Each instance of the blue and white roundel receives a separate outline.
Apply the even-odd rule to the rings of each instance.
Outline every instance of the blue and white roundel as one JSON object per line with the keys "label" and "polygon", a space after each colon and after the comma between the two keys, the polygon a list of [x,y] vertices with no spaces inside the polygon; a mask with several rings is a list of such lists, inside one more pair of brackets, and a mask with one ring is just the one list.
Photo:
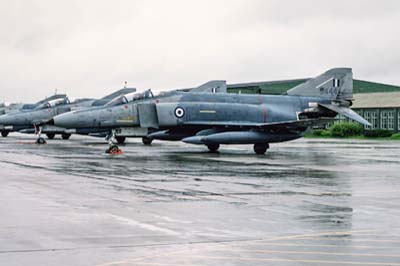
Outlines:
{"label": "blue and white roundel", "polygon": [[181,107],[177,107],[174,112],[175,116],[178,118],[182,118],[185,114],[185,110]]}

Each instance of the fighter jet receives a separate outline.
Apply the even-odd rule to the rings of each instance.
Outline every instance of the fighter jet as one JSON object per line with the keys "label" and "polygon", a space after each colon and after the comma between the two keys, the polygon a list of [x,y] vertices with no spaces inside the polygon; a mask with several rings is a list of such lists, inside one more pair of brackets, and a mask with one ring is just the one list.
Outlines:
{"label": "fighter jet", "polygon": [[287,91],[287,95],[278,96],[274,95],[260,95],[204,94],[200,95],[190,94],[183,95],[178,101],[168,101],[161,99],[153,107],[156,114],[158,126],[161,130],[147,136],[154,139],[169,140],[179,139],[186,143],[206,145],[210,151],[216,152],[221,144],[253,144],[255,153],[264,154],[272,143],[294,140],[301,137],[309,127],[333,121],[337,115],[341,114],[365,125],[371,124],[349,108],[352,104],[353,94],[352,70],[348,68],[337,68],[329,70],[321,75],[295,87]]}
{"label": "fighter jet", "polygon": [[[24,133],[45,133],[49,139],[55,138],[55,134],[61,134],[63,139],[68,139],[72,134],[65,133],[63,128],[58,128],[47,126],[43,126],[46,122],[52,119],[56,115],[78,109],[78,110],[94,106],[100,106],[108,102],[117,95],[123,94],[136,91],[134,88],[124,88],[117,91],[98,100],[85,98],[86,99],[78,99],[71,102],[66,95],[54,97],[52,97],[48,100],[41,101],[37,106],[32,109],[28,109],[0,116],[0,130],[3,137],[7,137],[10,132],[18,131]],[[37,142],[44,143],[44,139],[39,136]]]}
{"label": "fighter jet", "polygon": [[71,109],[67,105],[71,104],[70,103],[67,97],[57,99],[45,102],[31,110],[23,111],[15,113],[11,113],[0,116],[0,127],[1,133],[3,137],[8,137],[9,132],[18,131],[29,128],[33,128],[37,125],[46,121],[50,119],[54,116],[63,112],[69,111]]}
{"label": "fighter jet", "polygon": [[[206,145],[211,152],[216,152],[222,144],[253,144],[255,153],[264,154],[272,143],[294,140],[303,136],[304,132],[310,127],[334,121],[336,116],[340,114],[366,125],[371,124],[349,108],[353,103],[352,70],[348,68],[334,68],[289,90],[286,95],[251,95],[209,92],[183,91],[174,91],[165,93],[157,97],[132,102],[124,108],[119,117],[129,117],[129,126],[148,129],[147,139],[170,140],[180,140],[186,143]],[[62,115],[54,118],[55,124],[67,127],[69,117]],[[107,117],[105,112],[102,119],[108,121],[113,115]]]}
{"label": "fighter jet", "polygon": [[33,109],[47,101],[50,101],[63,98],[67,96],[64,94],[55,94],[53,95],[35,103],[24,103],[26,104],[20,103],[13,103],[9,104],[5,103],[0,104],[0,115],[2,115],[10,113],[16,113],[22,111],[33,110]]}
{"label": "fighter jet", "polygon": [[[146,136],[155,129],[150,125],[139,123],[138,116],[139,111],[142,116],[146,115],[147,109],[142,109],[138,110],[137,104],[143,102],[150,101],[155,97],[150,89],[140,93],[134,93],[118,97],[102,107],[89,108],[84,110],[73,111],[59,115],[54,118],[48,123],[58,127],[68,128],[65,132],[80,134],[92,134],[108,132],[107,135],[111,136],[112,130],[115,129],[113,136],[119,144],[124,142],[127,136],[132,137],[142,137],[143,144],[151,144],[152,140]],[[189,90],[193,93],[208,92],[226,92],[226,81],[210,81],[198,87],[190,89],[183,89],[178,92],[182,93]],[[129,129],[129,134],[124,133],[124,129]]]}

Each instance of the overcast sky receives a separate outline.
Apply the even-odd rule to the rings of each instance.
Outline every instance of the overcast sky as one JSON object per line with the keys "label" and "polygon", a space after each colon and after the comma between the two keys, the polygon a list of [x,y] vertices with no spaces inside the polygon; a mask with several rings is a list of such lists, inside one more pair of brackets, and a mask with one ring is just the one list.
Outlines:
{"label": "overcast sky", "polygon": [[40,0],[36,1],[0,0],[0,101],[17,101],[32,102],[51,94],[57,89],[73,97],[100,97],[123,86],[124,81],[140,90],[151,88],[158,90],[195,86],[212,79],[225,79],[230,83],[309,77],[314,76],[330,68],[343,66],[352,67],[356,78],[400,85],[400,0],[378,0],[317,0],[286,1],[282,0],[182,0],[136,1]]}

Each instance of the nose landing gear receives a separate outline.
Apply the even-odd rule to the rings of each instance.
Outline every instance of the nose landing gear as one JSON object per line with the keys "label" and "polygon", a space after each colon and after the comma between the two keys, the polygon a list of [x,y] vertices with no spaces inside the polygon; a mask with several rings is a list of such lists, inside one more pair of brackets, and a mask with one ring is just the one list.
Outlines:
{"label": "nose landing gear", "polygon": [[123,151],[115,144],[114,143],[115,136],[114,132],[110,133],[106,138],[106,140],[108,140],[109,147],[106,149],[105,153],[107,154],[114,155],[118,155],[123,154]]}
{"label": "nose landing gear", "polygon": [[42,137],[41,136],[41,132],[42,128],[39,126],[38,128],[35,124],[34,126],[35,130],[35,134],[37,135],[36,144],[45,144],[47,143],[45,139]]}

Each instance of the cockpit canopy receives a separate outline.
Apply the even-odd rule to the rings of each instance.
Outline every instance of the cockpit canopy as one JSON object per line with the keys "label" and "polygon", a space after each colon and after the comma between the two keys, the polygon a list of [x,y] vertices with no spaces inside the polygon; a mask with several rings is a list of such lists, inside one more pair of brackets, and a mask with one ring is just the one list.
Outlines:
{"label": "cockpit canopy", "polygon": [[57,99],[49,101],[47,101],[43,103],[37,107],[36,106],[35,110],[39,110],[44,109],[55,107],[59,105],[68,104],[71,102],[69,100],[66,96],[65,98]]}
{"label": "cockpit canopy", "polygon": [[115,98],[106,104],[106,106],[110,107],[115,106],[126,104],[133,101],[143,100],[153,98],[154,96],[150,89],[140,93],[129,93],[122,96],[119,96]]}

